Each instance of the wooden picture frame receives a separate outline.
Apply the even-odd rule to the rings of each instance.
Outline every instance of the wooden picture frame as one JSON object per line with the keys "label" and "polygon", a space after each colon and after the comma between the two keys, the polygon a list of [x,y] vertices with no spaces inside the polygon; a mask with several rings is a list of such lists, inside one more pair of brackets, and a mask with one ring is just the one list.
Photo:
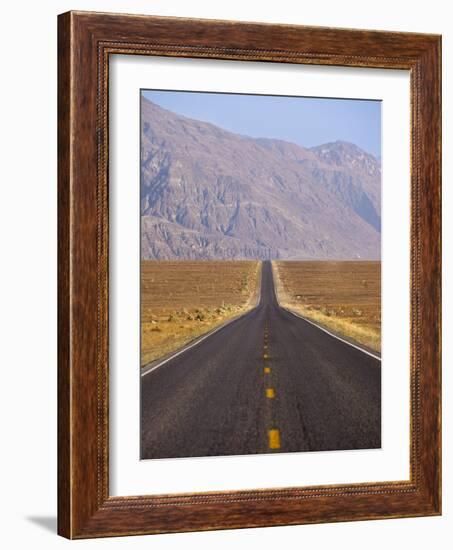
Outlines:
{"label": "wooden picture frame", "polygon": [[[69,538],[80,538],[251,527],[436,515],[441,514],[441,380],[440,369],[441,217],[441,38],[435,35],[217,21],[79,12],[60,14],[58,24],[58,210],[58,291],[59,295],[58,394],[58,533]],[[108,238],[108,108],[109,58],[110,54],[204,58],[396,69],[410,70],[411,102],[411,410],[410,481],[292,488],[125,497],[109,496],[109,443]]]}

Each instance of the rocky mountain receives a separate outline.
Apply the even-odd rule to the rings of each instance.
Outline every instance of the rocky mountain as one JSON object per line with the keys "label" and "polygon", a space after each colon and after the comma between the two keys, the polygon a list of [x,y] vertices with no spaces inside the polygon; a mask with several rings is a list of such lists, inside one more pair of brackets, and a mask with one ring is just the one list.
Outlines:
{"label": "rocky mountain", "polygon": [[229,132],[210,124],[178,115],[142,98],[141,158],[141,196],[142,258],[147,259],[309,259],[376,259],[380,257],[380,162],[353,144],[342,142],[331,143],[309,149],[281,140],[246,137]]}

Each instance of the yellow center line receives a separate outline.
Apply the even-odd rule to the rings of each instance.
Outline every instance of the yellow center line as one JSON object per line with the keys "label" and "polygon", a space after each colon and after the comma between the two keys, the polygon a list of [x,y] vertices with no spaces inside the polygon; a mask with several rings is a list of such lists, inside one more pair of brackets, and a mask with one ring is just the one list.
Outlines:
{"label": "yellow center line", "polygon": [[[276,428],[268,430],[268,443],[269,449],[280,449],[280,431]],[[269,358],[268,350],[269,346],[268,347],[269,330],[266,326],[264,331],[263,352],[263,359],[266,360]],[[274,388],[265,388],[265,392],[266,398],[271,399],[275,399],[275,392]],[[265,375],[270,375],[272,369],[268,366],[264,366],[263,370]]]}
{"label": "yellow center line", "polygon": [[269,447],[271,449],[279,449],[280,447],[280,434],[278,429],[272,429],[268,431]]}

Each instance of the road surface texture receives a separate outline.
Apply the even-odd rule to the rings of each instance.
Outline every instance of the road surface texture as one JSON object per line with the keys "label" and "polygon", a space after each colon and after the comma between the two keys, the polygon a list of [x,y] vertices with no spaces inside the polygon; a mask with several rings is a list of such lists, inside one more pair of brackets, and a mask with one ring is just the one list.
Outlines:
{"label": "road surface texture", "polygon": [[379,448],[381,444],[381,368],[379,360],[334,337],[280,307],[275,296],[271,264],[265,261],[262,268],[261,299],[256,308],[209,336],[199,343],[141,377],[141,459],[283,452]]}

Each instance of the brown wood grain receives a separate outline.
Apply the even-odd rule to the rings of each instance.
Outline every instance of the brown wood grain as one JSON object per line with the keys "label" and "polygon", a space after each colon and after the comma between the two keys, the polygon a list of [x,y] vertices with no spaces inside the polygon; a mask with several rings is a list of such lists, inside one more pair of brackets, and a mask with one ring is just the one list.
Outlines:
{"label": "brown wood grain", "polygon": [[58,63],[58,532],[70,536],[71,495],[70,452],[70,436],[71,432],[70,413],[70,310],[69,294],[70,290],[69,275],[70,251],[69,231],[70,169],[70,89],[69,42],[67,38],[70,31],[70,17],[66,15],[59,18],[58,37],[58,50],[59,54]]}
{"label": "brown wood grain", "polygon": [[[58,532],[65,537],[75,538],[342,521],[440,514],[440,268],[441,144],[440,37],[431,35],[156,17],[73,12],[59,16],[58,189],[59,312],[58,429]],[[125,497],[109,497],[108,480],[108,59],[110,54],[156,55],[312,64],[408,69],[411,74],[411,466],[411,481],[211,493]]]}

